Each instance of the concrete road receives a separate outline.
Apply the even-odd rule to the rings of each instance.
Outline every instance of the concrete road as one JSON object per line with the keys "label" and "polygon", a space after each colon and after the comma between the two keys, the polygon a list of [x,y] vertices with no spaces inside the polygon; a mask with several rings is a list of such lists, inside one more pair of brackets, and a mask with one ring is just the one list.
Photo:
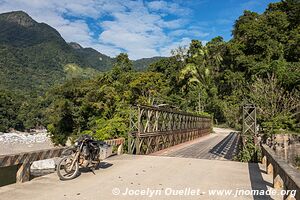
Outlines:
{"label": "concrete road", "polygon": [[203,159],[226,160],[233,160],[234,156],[238,153],[238,137],[237,133],[233,130],[229,129],[218,128],[214,128],[214,133],[211,134],[176,146],[151,154],[152,155],[165,156],[174,157],[197,158]]}
{"label": "concrete road", "polygon": [[[215,200],[224,199],[235,199],[239,200],[256,199],[271,199],[267,196],[256,196],[255,198],[249,194],[250,189],[263,190],[270,189],[272,176],[261,173],[259,164],[252,164],[227,161],[211,160],[187,158],[163,157],[155,156],[143,156],[123,155],[109,158],[103,162],[100,169],[95,171],[95,175],[91,172],[85,172],[75,179],[68,181],[59,181],[55,173],[21,184],[16,184],[5,186],[0,188],[0,200],[101,200],[154,199],[190,200],[197,199],[211,199]],[[223,191],[232,191],[232,193],[226,195],[221,193],[213,195],[208,193],[216,190]],[[247,191],[241,192],[235,197],[237,189]],[[272,199],[280,199],[280,196],[276,196]],[[129,193],[125,192],[129,189]]]}
{"label": "concrete road", "polygon": [[255,196],[251,195],[251,190],[260,191],[264,191],[271,190],[272,176],[266,174],[259,164],[251,163],[242,163],[230,161],[236,153],[237,136],[227,129],[214,129],[215,133],[156,153],[149,156],[143,156],[125,155],[112,157],[105,160],[101,165],[100,169],[95,171],[95,175],[91,172],[82,172],[80,176],[73,180],[67,181],[59,181],[56,174],[52,174],[38,178],[26,183],[0,187],[0,200],[94,200],[102,199],[106,200],[149,199],[165,200],[169,199],[176,200],[185,200],[202,199],[206,200],[233,199],[242,200],[253,199],[257,200],[282,199],[280,195],[272,195],[271,197],[267,195]]}

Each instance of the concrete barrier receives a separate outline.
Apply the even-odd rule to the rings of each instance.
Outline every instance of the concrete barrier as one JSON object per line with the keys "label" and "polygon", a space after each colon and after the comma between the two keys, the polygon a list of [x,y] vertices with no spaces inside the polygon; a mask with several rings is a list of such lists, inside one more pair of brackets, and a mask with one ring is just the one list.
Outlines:
{"label": "concrete barrier", "polygon": [[296,190],[296,194],[293,198],[290,193],[286,195],[284,199],[290,200],[295,199],[300,199],[300,173],[294,168],[289,165],[285,161],[281,159],[276,155],[275,154],[272,149],[267,146],[268,145],[263,144],[261,147],[263,156],[262,159],[262,163],[266,165],[266,172],[273,175],[273,187],[276,189],[292,190]]}
{"label": "concrete barrier", "polygon": [[[19,183],[25,182],[30,180],[30,168],[31,164],[35,161],[48,159],[58,157],[60,157],[62,153],[67,147],[57,147],[59,148],[54,148],[35,151],[19,153],[18,154],[0,155],[0,168],[3,167],[14,166],[18,166],[18,169],[16,175],[16,182]],[[123,151],[123,144],[125,143],[125,139],[123,138],[117,138],[119,139],[105,140],[105,141],[108,145],[117,147],[117,151],[116,154],[120,155]],[[111,150],[110,152],[106,152],[105,157],[104,155],[103,159],[112,155],[113,153]]]}

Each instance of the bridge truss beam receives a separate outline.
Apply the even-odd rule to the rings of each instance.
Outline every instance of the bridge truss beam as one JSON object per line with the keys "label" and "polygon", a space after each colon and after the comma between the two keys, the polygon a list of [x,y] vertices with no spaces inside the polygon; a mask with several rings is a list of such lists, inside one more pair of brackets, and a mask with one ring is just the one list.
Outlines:
{"label": "bridge truss beam", "polygon": [[192,140],[209,133],[211,128],[211,119],[207,117],[202,117],[198,115],[193,114],[179,111],[156,107],[147,106],[139,105],[131,108],[131,113],[130,122],[131,130],[128,135],[128,152],[132,154],[149,154],[187,141]]}
{"label": "bridge truss beam", "polygon": [[256,125],[256,106],[252,104],[245,104],[243,107],[243,135],[250,135],[255,136],[257,134]]}

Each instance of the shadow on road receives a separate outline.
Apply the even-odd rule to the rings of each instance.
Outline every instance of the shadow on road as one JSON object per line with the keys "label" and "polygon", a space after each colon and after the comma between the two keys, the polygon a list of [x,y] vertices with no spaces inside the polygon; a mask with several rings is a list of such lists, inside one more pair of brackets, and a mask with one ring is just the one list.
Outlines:
{"label": "shadow on road", "polygon": [[209,152],[210,153],[214,155],[214,157],[220,157],[224,158],[228,160],[233,160],[233,159],[237,152],[238,144],[238,136],[236,133],[232,132],[230,134],[225,137],[225,138],[212,148]]}
{"label": "shadow on road", "polygon": [[92,173],[95,171],[93,170],[106,169],[112,166],[113,164],[106,162],[101,162],[95,167],[97,168],[93,169],[89,167],[84,168],[80,168],[80,169],[79,173],[80,172],[78,176],[80,176],[81,173]]}
{"label": "shadow on road", "polygon": [[[265,181],[262,176],[261,171],[259,167],[258,163],[248,163],[249,174],[250,176],[251,187],[252,191],[259,190],[259,191],[263,190],[266,191],[268,190],[267,186],[268,186],[272,187],[271,183]],[[256,200],[274,200],[268,195],[253,195],[253,199]]]}
{"label": "shadow on road", "polygon": [[104,169],[111,167],[113,164],[106,162],[100,162],[100,164],[98,166],[99,168]]}

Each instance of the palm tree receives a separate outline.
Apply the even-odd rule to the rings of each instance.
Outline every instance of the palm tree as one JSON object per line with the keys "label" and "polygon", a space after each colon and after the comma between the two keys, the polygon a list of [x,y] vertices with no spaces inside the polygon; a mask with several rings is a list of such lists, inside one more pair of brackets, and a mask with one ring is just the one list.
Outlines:
{"label": "palm tree", "polygon": [[222,38],[215,38],[211,42],[204,46],[202,45],[200,41],[196,40],[192,40],[189,48],[185,67],[181,70],[180,75],[180,79],[185,81],[187,84],[185,87],[201,86],[208,91],[212,83],[212,78],[218,70],[220,65],[222,61],[221,51],[219,51],[218,46],[223,42]]}
{"label": "palm tree", "polygon": [[191,87],[200,85],[206,89],[207,89],[208,86],[210,70],[207,65],[208,52],[206,47],[201,44],[199,40],[193,40],[189,48],[187,57],[186,62],[187,63],[180,73],[180,80],[184,80],[185,84],[184,89]]}

